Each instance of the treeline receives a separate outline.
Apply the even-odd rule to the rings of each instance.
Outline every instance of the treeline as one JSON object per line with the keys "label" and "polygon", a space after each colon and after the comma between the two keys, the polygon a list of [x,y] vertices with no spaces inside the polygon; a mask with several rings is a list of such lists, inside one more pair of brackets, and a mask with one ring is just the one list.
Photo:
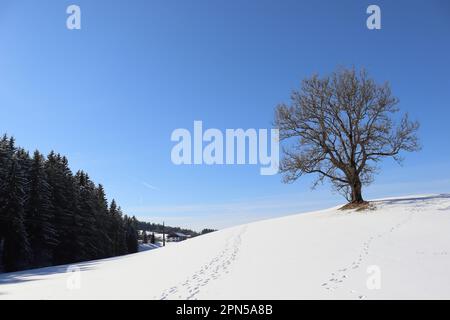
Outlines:
{"label": "treeline", "polygon": [[67,158],[53,152],[46,157],[36,150],[32,156],[23,149],[15,146],[15,140],[5,135],[0,139],[0,272],[7,272],[104,258],[136,252],[138,248],[137,233],[137,219],[124,215],[113,199],[109,205],[102,185],[96,185],[85,172],[79,171],[74,175],[69,168]]}
{"label": "treeline", "polygon": [[199,235],[198,233],[192,230],[178,227],[175,227],[165,226],[161,224],[146,222],[138,221],[137,224],[137,229],[139,230],[143,230],[151,232],[161,233],[166,232],[164,233],[169,233],[176,232],[183,233],[192,237]]}
{"label": "treeline", "polygon": [[202,235],[213,232],[214,232],[218,230],[207,228],[206,228],[202,230],[201,233]]}

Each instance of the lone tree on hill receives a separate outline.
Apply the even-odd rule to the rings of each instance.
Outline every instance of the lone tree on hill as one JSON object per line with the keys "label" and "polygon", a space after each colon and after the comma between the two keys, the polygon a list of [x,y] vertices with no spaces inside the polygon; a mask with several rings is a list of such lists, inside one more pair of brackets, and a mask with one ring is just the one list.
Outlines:
{"label": "lone tree on hill", "polygon": [[275,114],[275,125],[280,131],[280,140],[294,140],[283,149],[284,157],[281,162],[280,170],[284,175],[284,182],[288,183],[293,182],[304,174],[315,173],[318,177],[314,183],[313,188],[326,179],[330,180],[335,190],[342,194],[353,204],[363,204],[362,187],[371,183],[378,168],[377,165],[383,157],[390,157],[401,163],[400,151],[417,152],[420,148],[416,134],[420,123],[409,121],[408,114],[398,117],[398,99],[392,95],[388,82],[380,85],[368,76],[365,70],[357,72],[353,69],[341,69],[324,78],[315,75],[303,81],[301,89],[292,91],[290,106],[283,104],[277,106]]}

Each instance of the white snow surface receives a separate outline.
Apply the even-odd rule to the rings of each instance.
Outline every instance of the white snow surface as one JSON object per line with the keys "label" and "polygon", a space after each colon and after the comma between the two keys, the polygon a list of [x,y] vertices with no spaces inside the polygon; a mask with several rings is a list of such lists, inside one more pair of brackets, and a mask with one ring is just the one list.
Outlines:
{"label": "white snow surface", "polygon": [[[0,299],[450,299],[450,194],[440,194],[373,201],[377,209],[360,212],[331,209],[261,221],[226,229],[194,238],[162,248],[114,258],[86,262],[73,265],[80,273],[66,272],[68,266],[59,266],[0,275]],[[379,287],[367,286],[373,279],[375,269]]]}

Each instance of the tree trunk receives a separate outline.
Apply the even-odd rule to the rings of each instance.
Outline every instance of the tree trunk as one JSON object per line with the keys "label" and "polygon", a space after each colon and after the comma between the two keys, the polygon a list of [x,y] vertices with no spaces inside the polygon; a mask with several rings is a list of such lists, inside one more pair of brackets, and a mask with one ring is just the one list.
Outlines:
{"label": "tree trunk", "polygon": [[364,201],[362,195],[362,185],[360,179],[358,178],[360,177],[356,178],[354,182],[351,186],[352,190],[352,199],[351,203],[363,203]]}

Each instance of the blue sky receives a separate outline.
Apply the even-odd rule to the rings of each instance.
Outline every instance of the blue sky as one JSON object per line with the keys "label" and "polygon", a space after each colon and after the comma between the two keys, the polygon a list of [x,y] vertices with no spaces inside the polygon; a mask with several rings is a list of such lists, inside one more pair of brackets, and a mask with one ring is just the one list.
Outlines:
{"label": "blue sky", "polygon": [[[313,177],[306,177],[291,185],[282,184],[280,176],[260,176],[258,166],[174,166],[170,159],[172,131],[177,128],[192,128],[194,120],[202,120],[205,128],[271,128],[274,108],[280,102],[288,102],[291,90],[297,88],[302,79],[314,73],[327,74],[339,66],[365,67],[378,82],[389,81],[402,109],[421,122],[420,135],[423,149],[419,154],[408,154],[402,168],[390,160],[385,161],[375,183],[364,192],[367,198],[450,191],[449,143],[450,93],[450,3],[446,1],[237,1],[199,0],[191,1],[155,0],[37,1],[1,0],[0,8],[0,130],[16,137],[18,144],[30,150],[38,149],[45,153],[53,149],[68,156],[73,171],[84,168],[95,181],[104,184],[110,199],[115,197],[126,212],[151,221],[196,228],[209,227],[221,228],[243,222],[327,207],[341,203],[343,199],[325,186],[310,190]],[[366,28],[366,9],[369,4],[379,4],[382,14],[382,30],[371,31]],[[66,29],[66,7],[71,4],[80,5],[82,14],[82,30]]]}

